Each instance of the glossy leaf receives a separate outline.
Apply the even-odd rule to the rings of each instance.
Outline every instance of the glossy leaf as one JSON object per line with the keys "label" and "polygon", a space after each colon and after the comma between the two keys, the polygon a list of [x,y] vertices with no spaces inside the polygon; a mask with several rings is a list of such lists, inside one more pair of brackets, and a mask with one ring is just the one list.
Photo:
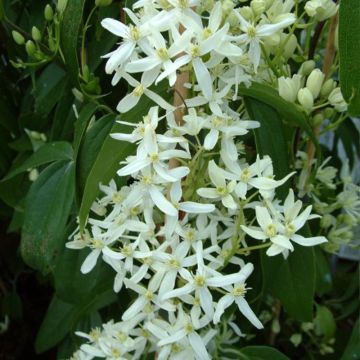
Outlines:
{"label": "glossy leaf", "polygon": [[73,155],[72,147],[69,142],[62,141],[45,144],[41,147],[33,154],[29,157],[21,164],[13,168],[2,181],[6,181],[19,174],[26,171],[30,168],[35,168],[48,163],[60,160],[71,160]]}
{"label": "glossy leaf", "polygon": [[340,1],[339,20],[339,38],[340,70],[340,79],[341,89],[344,97],[349,103],[349,114],[355,116],[360,116],[360,64],[359,59],[360,37],[360,2],[357,0]]}
{"label": "glossy leaf", "polygon": [[[261,256],[264,284],[264,290],[269,292],[281,301],[289,315],[298,320],[305,321],[310,321],[312,318],[312,311],[315,283],[315,270],[313,249],[296,246],[294,253],[290,254],[286,261],[281,255],[274,257],[268,257],[263,251]],[[247,109],[251,117],[260,122],[261,126],[254,131],[255,135],[257,151],[262,156],[268,154],[272,159],[276,178],[279,179],[290,173],[289,162],[289,147],[286,140],[284,126],[282,121],[277,112],[271,107],[256,100],[250,98],[246,98],[246,103]],[[284,200],[288,193],[290,186],[290,181],[278,188],[277,195],[280,199]]]}
{"label": "glossy leaf", "polygon": [[[290,165],[289,148],[292,148],[288,144],[285,135],[285,131],[282,120],[277,112],[270,106],[252,98],[246,98],[246,106],[251,118],[260,122],[260,128],[254,130],[257,151],[262,156],[269,155],[273,161],[274,171],[276,179],[281,179],[290,173],[289,163]],[[290,181],[277,189],[277,194],[282,200],[286,197],[288,193]]]}
{"label": "glossy leaf", "polygon": [[71,162],[59,161],[46,168],[32,185],[26,199],[25,215],[21,239],[21,251],[24,261],[31,267],[40,271],[45,274],[53,268],[60,249],[64,246],[64,231],[73,201],[74,191],[74,164]]}
{"label": "glossy leaf", "polygon": [[98,120],[88,129],[84,135],[81,147],[80,148],[76,164],[76,175],[77,191],[80,197],[83,197],[83,192],[87,178],[96,159],[100,151],[105,140],[114,124],[115,120],[115,114],[109,114],[104,116]]}

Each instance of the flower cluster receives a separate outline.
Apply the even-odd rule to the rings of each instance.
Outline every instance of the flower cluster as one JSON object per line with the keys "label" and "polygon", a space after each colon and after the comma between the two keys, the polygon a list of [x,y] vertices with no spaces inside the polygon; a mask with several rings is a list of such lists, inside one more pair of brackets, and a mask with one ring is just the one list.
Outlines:
{"label": "flower cluster", "polygon": [[[281,254],[286,258],[295,249],[293,243],[303,246],[313,246],[327,241],[324,236],[306,237],[299,233],[307,221],[316,217],[309,205],[304,210],[291,189],[283,205],[276,197],[276,189],[284,184],[294,173],[280,179],[275,178],[270,156],[246,158],[241,155],[242,144],[238,139],[261,124],[250,119],[243,109],[238,91],[240,85],[268,79],[267,55],[276,53],[278,46],[291,52],[287,44],[292,37],[287,28],[298,21],[292,11],[295,4],[290,0],[254,2],[254,6],[236,8],[233,1],[170,0],[166,1],[138,0],[132,10],[124,9],[132,22],[129,26],[113,19],[105,19],[101,25],[122,39],[121,45],[107,56],[106,72],[114,75],[113,86],[123,79],[134,89],[119,102],[117,111],[125,112],[136,106],[144,94],[156,104],[144,117],[131,123],[120,121],[125,131],[111,135],[115,140],[137,144],[136,152],[123,161],[117,173],[118,178],[100,187],[105,195],[94,203],[86,232],[76,234],[66,246],[73,249],[90,248],[90,252],[81,267],[82,273],[90,273],[100,257],[115,271],[114,292],[126,288],[136,295],[118,323],[110,322],[88,334],[78,333],[88,340],[77,354],[78,358],[90,359],[94,357],[137,359],[144,353],[156,352],[158,359],[207,359],[211,357],[209,343],[218,333],[217,324],[222,321],[225,311],[233,304],[254,327],[261,329],[262,325],[246,300],[249,278],[254,269],[253,264],[246,261],[246,255],[253,249],[268,248],[266,253],[270,256]],[[181,105],[174,105],[156,91],[156,84],[164,80],[179,93],[188,92]],[[319,94],[321,89],[313,89],[316,74],[309,76],[307,87]],[[131,183],[118,187],[116,181],[130,176]]]}

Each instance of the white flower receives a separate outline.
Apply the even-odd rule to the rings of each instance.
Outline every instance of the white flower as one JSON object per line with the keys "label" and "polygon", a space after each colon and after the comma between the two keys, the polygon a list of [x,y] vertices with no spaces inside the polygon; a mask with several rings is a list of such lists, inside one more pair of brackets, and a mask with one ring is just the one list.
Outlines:
{"label": "white flower", "polygon": [[240,23],[240,29],[245,33],[239,36],[231,37],[240,43],[249,44],[249,55],[250,59],[254,66],[255,72],[260,64],[261,50],[260,43],[262,38],[272,35],[294,23],[296,19],[293,14],[288,14],[278,22],[274,24],[267,24],[255,25],[250,23],[242,17],[238,11],[234,11]]}
{"label": "white flower", "polygon": [[214,316],[214,323],[216,324],[220,321],[220,317],[229,306],[234,302],[236,303],[240,311],[256,328],[261,329],[264,327],[251,309],[248,304],[244,297],[247,291],[245,282],[248,277],[253,271],[254,267],[251,263],[247,263],[240,271],[241,276],[242,274],[242,279],[237,283],[233,286],[223,286],[229,293],[223,296],[218,302]]}
{"label": "white flower", "polygon": [[223,171],[219,168],[213,160],[210,160],[208,167],[208,171],[210,179],[215,188],[203,188],[197,189],[198,195],[215,200],[221,200],[224,206],[230,209],[236,209],[237,205],[233,198],[231,194],[234,191],[236,184],[235,180],[231,181],[227,184]]}
{"label": "white flower", "polygon": [[[110,74],[111,73],[125,63],[130,57],[133,53],[137,45],[143,45],[143,43],[146,43],[146,36],[149,33],[145,26],[137,22],[136,26],[131,25],[127,26],[121,22],[111,18],[107,18],[101,21],[102,26],[112,33],[118,36],[123,38],[123,42],[119,48],[103,57],[109,59],[106,64],[106,72]],[[132,16],[132,19],[137,18],[134,16]],[[127,11],[130,13],[130,10]]]}

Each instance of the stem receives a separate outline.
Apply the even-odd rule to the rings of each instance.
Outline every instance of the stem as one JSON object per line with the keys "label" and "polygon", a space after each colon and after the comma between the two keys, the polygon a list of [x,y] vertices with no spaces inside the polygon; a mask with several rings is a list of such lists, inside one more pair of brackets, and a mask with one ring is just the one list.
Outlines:
{"label": "stem", "polygon": [[88,16],[84,26],[83,29],[82,36],[81,55],[81,67],[83,75],[84,73],[84,68],[86,64],[86,51],[85,46],[86,34],[87,30],[89,27],[89,23],[92,17],[92,16],[97,8],[97,6],[94,6]]}
{"label": "stem", "polygon": [[263,244],[249,247],[243,248],[237,251],[236,254],[244,254],[249,252],[250,251],[266,248],[271,246],[273,244],[270,242]]}

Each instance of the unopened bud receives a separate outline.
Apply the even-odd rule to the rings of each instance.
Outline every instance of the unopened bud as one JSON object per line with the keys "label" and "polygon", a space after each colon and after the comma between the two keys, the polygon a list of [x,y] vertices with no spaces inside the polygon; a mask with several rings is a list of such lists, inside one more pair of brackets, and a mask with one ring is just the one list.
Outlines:
{"label": "unopened bud", "polygon": [[264,12],[266,8],[266,4],[265,0],[252,0],[250,5],[255,15],[259,15],[263,13]]}
{"label": "unopened bud", "polygon": [[33,182],[38,178],[39,174],[38,170],[35,167],[33,170],[32,168],[29,172],[28,177],[29,175],[29,179],[32,183]]}
{"label": "unopened bud", "polygon": [[51,21],[53,19],[54,13],[52,8],[51,5],[47,4],[45,7],[44,12],[44,17],[46,20],[47,21]]}
{"label": "unopened bud", "polygon": [[68,0],[58,0],[57,5],[57,11],[61,14],[63,13],[67,5]]}
{"label": "unopened bud", "polygon": [[291,78],[279,77],[278,82],[279,95],[284,99],[289,102],[295,102],[297,95],[301,85],[301,76],[299,75],[295,75]]}
{"label": "unopened bud", "polygon": [[310,121],[312,126],[315,127],[317,127],[321,125],[324,120],[324,115],[321,113],[317,113],[316,115],[312,117]]}
{"label": "unopened bud", "polygon": [[324,116],[326,119],[330,119],[334,114],[335,112],[334,108],[330,107],[326,107],[323,112]]}
{"label": "unopened bud", "polygon": [[33,26],[31,31],[33,40],[37,42],[41,41],[41,34],[39,30],[36,26]]}
{"label": "unopened bud", "polygon": [[338,87],[331,92],[328,98],[329,101],[331,105],[333,105],[335,109],[339,112],[343,112],[347,110],[347,104],[344,99],[340,88]]}
{"label": "unopened bud", "polygon": [[32,40],[28,40],[26,43],[25,47],[26,51],[29,56],[34,56],[36,51],[36,48],[34,42]]}
{"label": "unopened bud", "polygon": [[332,225],[333,221],[333,216],[329,214],[326,214],[321,218],[320,223],[320,227],[325,228],[325,229],[330,227]]}
{"label": "unopened bud", "polygon": [[235,5],[233,1],[231,0],[224,0],[226,1],[222,1],[222,10],[225,16],[229,15],[234,8]]}
{"label": "unopened bud", "polygon": [[312,72],[316,65],[314,60],[307,60],[309,61],[305,61],[301,66],[298,72],[300,74],[304,76],[307,76]]}
{"label": "unopened bud", "polygon": [[252,9],[248,6],[244,6],[240,8],[239,11],[242,17],[247,20],[251,20],[252,19],[254,15]]}
{"label": "unopened bud", "polygon": [[13,32],[12,30],[12,36],[15,42],[19,45],[23,45],[25,43],[25,39],[24,38],[19,32],[14,30]]}
{"label": "unopened bud", "polygon": [[336,86],[336,81],[333,80],[333,79],[329,79],[325,81],[321,89],[320,94],[323,97],[328,97],[331,92]]}
{"label": "unopened bud", "polygon": [[310,90],[315,100],[317,98],[320,92],[323,82],[325,78],[325,74],[319,69],[314,69],[310,74],[308,78],[306,83],[306,87]]}
{"label": "unopened bud", "polygon": [[305,110],[309,112],[312,108],[314,104],[314,99],[312,94],[308,88],[302,88],[304,89],[300,89],[297,96],[299,102]]}
{"label": "unopened bud", "polygon": [[112,0],[95,0],[95,5],[99,7],[104,7],[109,6],[112,2]]}

